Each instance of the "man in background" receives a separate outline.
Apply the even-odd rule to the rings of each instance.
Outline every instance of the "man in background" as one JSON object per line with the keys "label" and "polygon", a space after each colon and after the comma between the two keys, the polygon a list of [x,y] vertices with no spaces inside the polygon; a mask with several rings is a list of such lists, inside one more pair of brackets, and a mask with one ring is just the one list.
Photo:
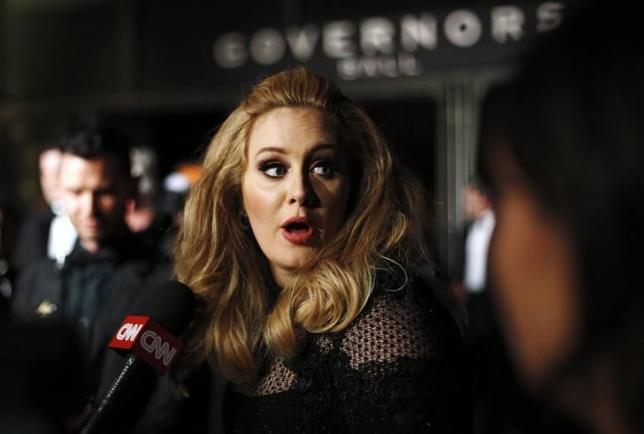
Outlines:
{"label": "man in background", "polygon": [[465,244],[465,255],[463,275],[463,284],[468,295],[473,294],[478,294],[486,290],[488,285],[487,272],[487,262],[489,246],[495,223],[495,218],[490,199],[479,183],[472,181],[465,190],[466,204],[465,210],[469,223],[466,233]]}
{"label": "man in background", "polygon": [[495,225],[495,217],[490,196],[478,179],[472,179],[465,188],[463,193],[466,222],[463,229],[460,262],[453,284],[453,290],[466,308],[468,315],[468,323],[464,334],[472,372],[473,386],[474,434],[505,434],[529,432],[525,424],[526,417],[522,412],[529,408],[526,398],[517,385],[502,336],[497,313],[491,297],[492,290],[488,276],[488,252]]}
{"label": "man in background", "polygon": [[129,139],[116,131],[103,128],[80,130],[63,143],[59,177],[60,194],[66,211],[78,234],[78,239],[70,253],[62,264],[49,257],[26,266],[17,280],[11,307],[14,321],[18,323],[34,323],[45,322],[70,325],[77,331],[86,360],[90,382],[88,389],[92,391],[107,343],[141,288],[165,276],[164,271],[156,268],[156,253],[130,231],[125,221],[127,203],[133,192],[129,155],[130,146]]}
{"label": "man in background", "polygon": [[77,236],[75,229],[65,212],[59,186],[59,175],[62,158],[62,151],[58,145],[49,145],[41,151],[38,158],[39,179],[42,195],[46,205],[46,209],[36,209],[27,214],[20,226],[11,258],[12,266],[17,275],[26,265],[46,258],[50,258],[62,263],[73,247]]}

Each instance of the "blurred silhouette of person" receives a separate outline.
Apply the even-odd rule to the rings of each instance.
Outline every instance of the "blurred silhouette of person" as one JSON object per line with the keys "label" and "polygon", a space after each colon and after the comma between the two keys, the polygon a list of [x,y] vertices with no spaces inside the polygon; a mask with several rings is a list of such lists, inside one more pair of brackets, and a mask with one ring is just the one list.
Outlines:
{"label": "blurred silhouette of person", "polygon": [[491,185],[497,223],[491,246],[490,266],[494,293],[518,374],[532,395],[594,433],[631,434],[644,432],[644,339],[644,288],[642,277],[644,222],[644,124],[641,119],[644,102],[644,41],[641,35],[640,16],[608,2],[591,2],[573,10],[565,24],[531,53],[517,77],[507,84],[492,89],[485,102],[489,134],[481,143],[481,172]]}
{"label": "blurred silhouette of person", "polygon": [[60,191],[58,183],[60,164],[62,157],[62,153],[59,147],[55,145],[52,145],[47,147],[40,152],[38,160],[39,178],[42,194],[47,206],[55,208],[61,205],[60,200]]}
{"label": "blurred silhouette of person", "polygon": [[60,265],[72,249],[77,237],[76,230],[66,214],[60,193],[59,180],[60,165],[62,160],[62,153],[59,145],[49,145],[40,152],[38,160],[39,176],[39,182],[46,208],[37,208],[28,212],[20,226],[15,243],[15,249],[11,256],[11,263],[17,274],[23,269],[25,265],[46,258],[55,259]]}
{"label": "blurred silhouette of person", "polygon": [[465,242],[465,255],[463,275],[463,284],[468,294],[475,293],[480,293],[486,290],[487,284],[487,261],[489,244],[494,227],[495,219],[491,203],[482,186],[476,181],[472,181],[466,188],[465,194],[466,200],[465,212],[469,222]]}
{"label": "blurred silhouette of person", "polygon": [[160,212],[167,216],[171,222],[169,227],[162,236],[160,243],[161,251],[170,262],[174,253],[176,236],[181,227],[183,221],[184,205],[190,191],[200,177],[202,169],[199,163],[185,161],[178,164],[173,171],[164,178],[160,208]]}
{"label": "blurred silhouette of person", "polygon": [[77,131],[64,141],[59,179],[65,208],[78,233],[78,240],[62,266],[49,258],[27,265],[18,277],[11,305],[11,313],[16,324],[61,324],[73,327],[78,335],[87,368],[87,392],[89,397],[97,384],[97,374],[101,369],[107,343],[122,320],[126,311],[135,301],[141,288],[165,278],[163,270],[158,268],[154,260],[156,256],[138,236],[130,231],[125,221],[126,204],[132,197],[134,190],[130,167],[130,140],[123,134],[110,128],[96,127]]}
{"label": "blurred silhouette of person", "polygon": [[[17,214],[0,185],[0,343],[0,388],[0,433],[63,434],[73,432],[68,420],[75,414],[82,411],[83,403],[82,383],[84,376],[81,351],[72,329],[64,326],[13,325],[10,320],[10,299],[13,295],[14,277],[8,260],[13,244]],[[42,178],[57,177],[57,173],[51,173],[46,165],[58,166],[56,150],[49,149],[41,159]],[[54,180],[42,179],[44,197],[54,203],[54,192],[49,190]],[[43,234],[46,228],[43,224]]]}
{"label": "blurred silhouette of person", "polygon": [[77,237],[76,231],[65,211],[65,207],[61,196],[59,179],[60,167],[62,159],[62,152],[59,146],[53,146],[44,150],[39,157],[39,179],[44,198],[53,214],[46,237],[47,243],[46,256],[56,260],[60,265],[72,249]]}
{"label": "blurred silhouette of person", "polygon": [[0,326],[8,321],[9,315],[9,300],[13,291],[13,286],[12,282],[13,278],[9,262],[9,254],[12,244],[11,235],[13,232],[13,214],[7,202],[4,192],[0,189]]}
{"label": "blurred silhouette of person", "polygon": [[530,431],[523,413],[528,405],[525,395],[518,386],[517,381],[512,369],[496,312],[491,299],[488,275],[488,253],[490,240],[495,226],[495,217],[490,197],[484,184],[474,176],[463,190],[465,222],[463,226],[459,248],[459,262],[453,277],[452,288],[455,295],[464,305],[467,311],[468,321],[464,331],[465,340],[472,372],[472,384],[474,433],[483,434],[526,433]]}
{"label": "blurred silhouette of person", "polygon": [[0,433],[43,434],[70,434],[76,431],[70,422],[75,414],[82,411],[84,402],[82,389],[83,375],[82,354],[77,343],[77,337],[72,330],[64,326],[13,325],[9,323],[0,323],[0,383],[2,390],[0,394]]}
{"label": "blurred silhouette of person", "polygon": [[126,214],[126,221],[130,229],[134,232],[143,232],[149,229],[153,226],[158,215],[157,207],[156,203],[158,199],[158,157],[155,151],[151,148],[147,146],[137,146],[132,149],[131,154],[132,167],[131,171],[136,185],[135,198],[129,202]]}
{"label": "blurred silhouette of person", "polygon": [[483,293],[486,289],[488,284],[487,273],[487,263],[489,243],[494,228],[495,218],[490,199],[485,189],[478,179],[474,178],[468,182],[463,191],[464,222],[460,234],[460,239],[457,246],[458,252],[458,258],[456,267],[452,272],[452,287],[454,294],[462,303],[466,303],[470,295]]}
{"label": "blurred silhouette of person", "polygon": [[170,268],[170,256],[167,244],[169,233],[173,232],[174,223],[172,214],[168,213],[165,207],[165,191],[160,187],[159,177],[158,156],[156,151],[148,146],[137,146],[132,149],[131,155],[132,165],[132,174],[135,184],[135,194],[128,202],[125,216],[126,222],[131,231],[138,234],[140,238],[156,256],[155,261],[165,263]]}

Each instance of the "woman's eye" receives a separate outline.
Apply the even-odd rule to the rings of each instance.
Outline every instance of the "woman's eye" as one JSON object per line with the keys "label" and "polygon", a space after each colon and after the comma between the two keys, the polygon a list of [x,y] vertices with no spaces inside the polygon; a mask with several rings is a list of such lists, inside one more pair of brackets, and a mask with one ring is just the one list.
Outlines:
{"label": "woman's eye", "polygon": [[314,164],[312,168],[312,172],[317,175],[325,177],[330,177],[334,175],[336,171],[335,166],[332,162],[328,161],[319,161]]}
{"label": "woman's eye", "polygon": [[286,175],[286,169],[283,164],[278,162],[273,161],[265,163],[260,166],[260,170],[266,175],[270,177],[280,177]]}

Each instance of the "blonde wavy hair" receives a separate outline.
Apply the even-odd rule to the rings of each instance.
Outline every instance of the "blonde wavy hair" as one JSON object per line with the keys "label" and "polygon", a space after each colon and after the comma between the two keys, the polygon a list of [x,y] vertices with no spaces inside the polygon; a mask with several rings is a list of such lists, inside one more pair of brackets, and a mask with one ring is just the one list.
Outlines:
{"label": "blonde wavy hair", "polygon": [[[248,380],[255,375],[263,357],[272,356],[290,358],[297,354],[299,345],[298,334],[302,330],[312,333],[337,332],[347,327],[363,309],[374,287],[375,269],[390,268],[394,264],[405,269],[426,269],[431,263],[425,250],[426,223],[416,219],[426,217],[424,193],[418,183],[405,179],[408,172],[395,170],[395,163],[376,125],[359,106],[348,98],[327,78],[300,67],[269,76],[255,86],[221,126],[209,145],[204,158],[202,176],[193,188],[186,204],[184,222],[176,247],[175,277],[192,288],[202,305],[189,333],[187,344],[193,361],[207,359],[215,363],[224,376],[233,381]],[[257,118],[278,107],[307,107],[326,112],[336,123],[339,143],[349,156],[351,184],[350,208],[342,229],[302,265],[293,284],[276,292],[267,261],[250,231],[239,218],[242,205],[241,182],[247,164],[246,151],[249,134]]]}

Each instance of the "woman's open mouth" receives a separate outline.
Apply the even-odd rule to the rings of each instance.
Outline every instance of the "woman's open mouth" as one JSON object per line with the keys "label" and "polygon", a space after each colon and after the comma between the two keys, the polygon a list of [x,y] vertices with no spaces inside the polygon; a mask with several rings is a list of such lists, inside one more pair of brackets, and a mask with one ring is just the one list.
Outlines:
{"label": "woman's open mouth", "polygon": [[300,245],[307,244],[313,237],[315,232],[313,226],[303,217],[295,217],[287,220],[282,226],[282,234],[286,240],[294,244]]}

